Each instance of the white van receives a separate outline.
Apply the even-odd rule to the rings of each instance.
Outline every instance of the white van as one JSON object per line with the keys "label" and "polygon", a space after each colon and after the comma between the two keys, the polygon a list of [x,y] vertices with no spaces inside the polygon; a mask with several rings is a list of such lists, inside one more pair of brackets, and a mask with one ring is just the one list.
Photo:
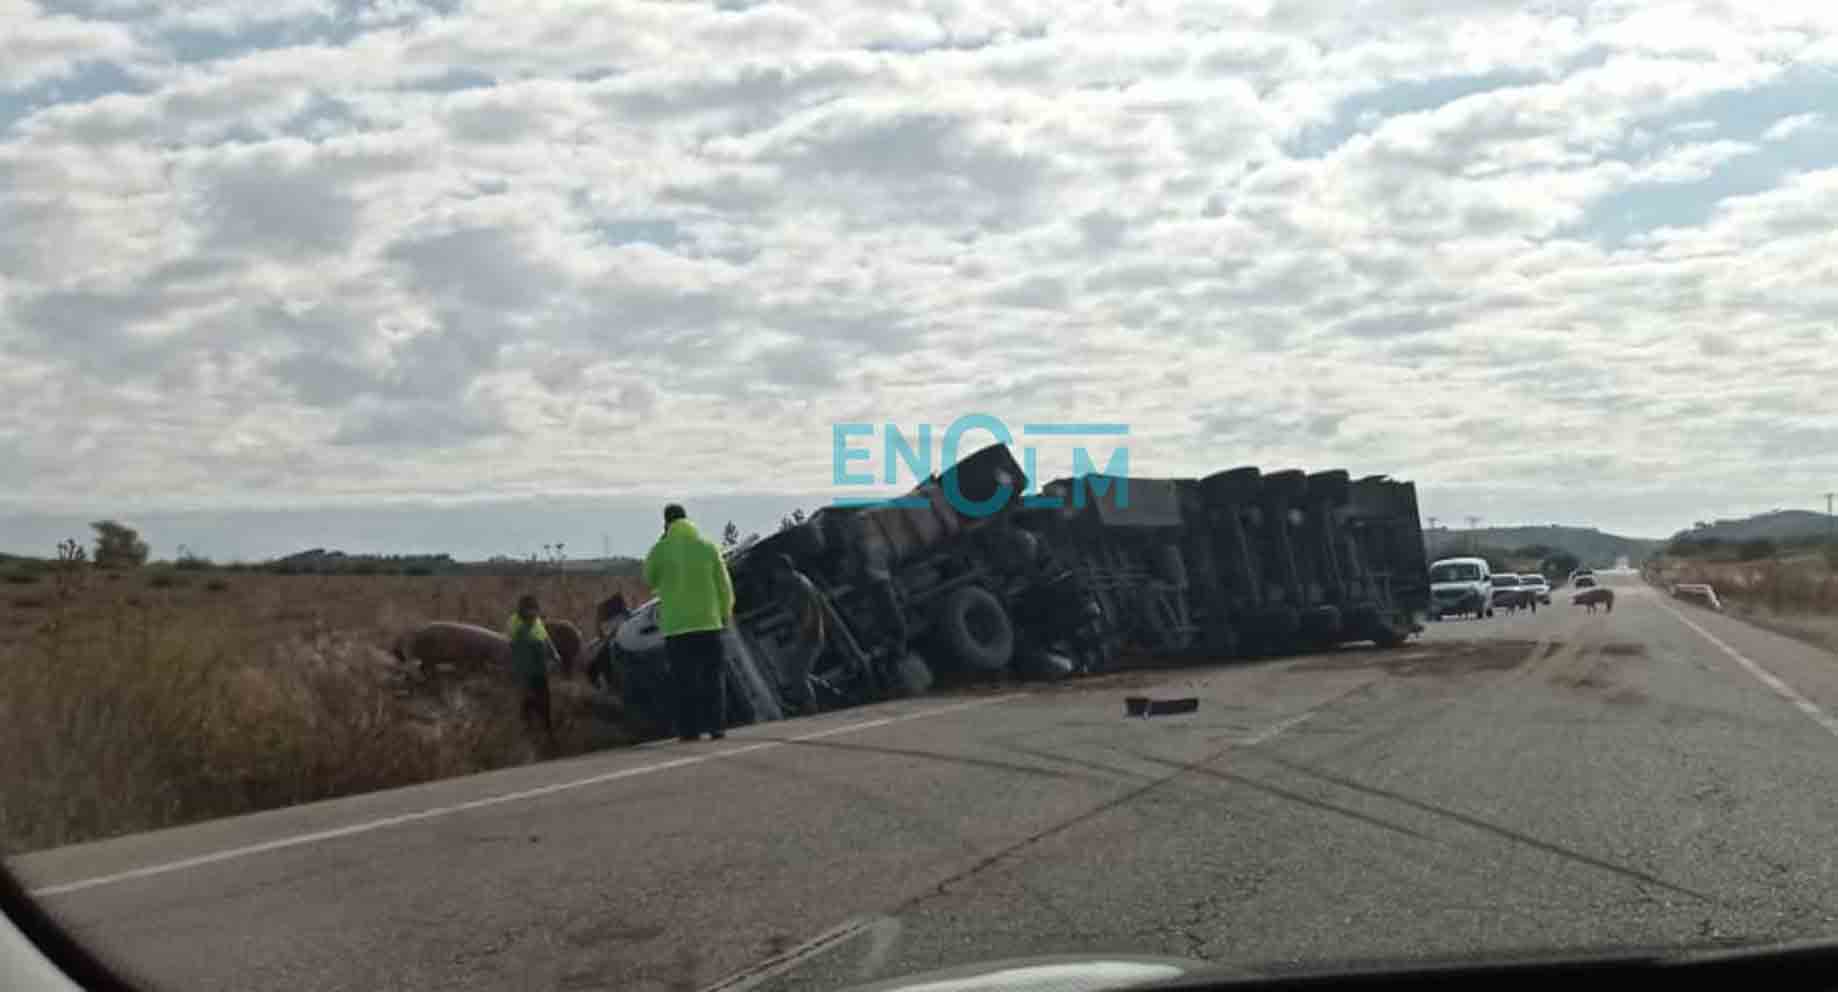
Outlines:
{"label": "white van", "polygon": [[1491,603],[1492,585],[1490,567],[1485,559],[1476,557],[1457,557],[1438,560],[1431,565],[1429,572],[1431,586],[1430,619],[1439,620],[1450,614],[1472,614],[1478,619],[1491,616],[1493,612]]}

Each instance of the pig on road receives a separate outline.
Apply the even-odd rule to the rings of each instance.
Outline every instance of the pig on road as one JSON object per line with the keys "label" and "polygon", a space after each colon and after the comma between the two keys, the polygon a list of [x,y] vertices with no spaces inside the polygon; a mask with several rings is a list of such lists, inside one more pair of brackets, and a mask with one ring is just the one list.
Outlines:
{"label": "pig on road", "polygon": [[1612,590],[1605,587],[1597,586],[1579,591],[1573,597],[1573,603],[1586,606],[1590,613],[1594,613],[1598,605],[1605,607],[1608,612],[1612,612],[1615,598]]}

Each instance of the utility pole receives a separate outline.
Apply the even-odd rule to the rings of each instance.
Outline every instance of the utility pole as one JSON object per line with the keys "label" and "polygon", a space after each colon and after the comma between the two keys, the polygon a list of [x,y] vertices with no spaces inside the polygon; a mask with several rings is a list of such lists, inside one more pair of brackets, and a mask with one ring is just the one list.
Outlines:
{"label": "utility pole", "polygon": [[1431,531],[1435,531],[1439,518],[1435,516],[1427,516],[1428,526]]}
{"label": "utility pole", "polygon": [[1483,518],[1476,515],[1467,515],[1466,517],[1469,527],[1469,542],[1471,554],[1478,550],[1478,527]]}
{"label": "utility pole", "polygon": [[1828,531],[1829,538],[1834,544],[1838,544],[1838,516],[1834,516],[1833,508],[1834,504],[1834,497],[1838,493],[1828,492],[1823,494],[1827,503]]}

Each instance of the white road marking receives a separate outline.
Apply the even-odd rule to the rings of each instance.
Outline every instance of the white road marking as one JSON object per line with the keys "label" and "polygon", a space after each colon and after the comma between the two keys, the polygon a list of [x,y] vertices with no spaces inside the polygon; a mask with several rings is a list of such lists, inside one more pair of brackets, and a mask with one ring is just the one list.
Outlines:
{"label": "white road marking", "polygon": [[[851,919],[794,947],[703,988],[700,992],[746,992],[803,964],[818,956],[832,952],[864,933],[872,932],[876,939],[860,969],[859,980],[865,982],[878,971],[903,925],[895,918],[883,916]],[[1302,724],[1340,697],[1336,697],[1308,710],[1272,725],[1248,737],[1231,743],[1227,749],[1260,745]]]}
{"label": "white road marking", "polygon": [[796,946],[705,988],[701,992],[747,992],[807,962],[815,957],[832,952],[857,937],[871,931],[877,936],[877,943],[889,943],[899,932],[901,924],[889,917],[868,917],[848,921]]}
{"label": "white road marking", "polygon": [[1260,745],[1290,730],[1311,718],[1319,711],[1320,707],[1317,707],[1280,722],[1234,744],[1234,746],[1255,746]]}
{"label": "white road marking", "polygon": [[205,866],[274,851],[297,847],[498,805],[507,804],[669,770],[683,768],[798,743],[857,732],[907,721],[958,712],[1018,698],[1018,694],[1008,694],[829,728],[792,737],[655,763],[454,804],[416,811],[209,853],[204,855],[33,889],[29,894],[39,898],[58,895]]}
{"label": "white road marking", "polygon": [[1672,615],[1730,657],[1779,696],[1833,735],[1838,737],[1838,720],[1765,668],[1742,654],[1722,640],[1660,599],[1654,601]]}

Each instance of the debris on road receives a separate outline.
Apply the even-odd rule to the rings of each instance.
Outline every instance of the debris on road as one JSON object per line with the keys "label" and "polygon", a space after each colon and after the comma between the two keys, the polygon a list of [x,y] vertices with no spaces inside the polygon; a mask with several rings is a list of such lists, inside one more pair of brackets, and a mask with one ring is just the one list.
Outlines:
{"label": "debris on road", "polygon": [[1147,718],[1152,716],[1183,715],[1197,712],[1199,701],[1197,697],[1189,697],[1174,699],[1153,699],[1149,697],[1131,696],[1125,698],[1126,708],[1126,716],[1138,718]]}
{"label": "debris on road", "polygon": [[1719,611],[1722,609],[1722,605],[1713,587],[1709,584],[1688,583],[1675,585],[1672,590],[1674,597]]}

